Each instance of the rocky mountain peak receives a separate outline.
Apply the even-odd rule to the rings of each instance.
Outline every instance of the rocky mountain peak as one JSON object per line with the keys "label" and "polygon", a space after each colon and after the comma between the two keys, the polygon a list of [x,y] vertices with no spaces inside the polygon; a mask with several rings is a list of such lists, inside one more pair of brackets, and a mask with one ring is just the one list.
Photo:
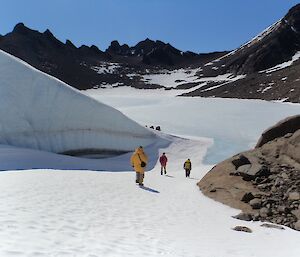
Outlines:
{"label": "rocky mountain peak", "polygon": [[110,45],[110,48],[115,49],[121,48],[120,47],[120,45],[118,41],[117,40],[113,40]]}
{"label": "rocky mountain peak", "polygon": [[280,20],[276,22],[251,40],[237,49],[233,51],[220,60],[217,65],[218,70],[225,73],[242,74],[249,74],[263,71],[288,61],[292,60],[293,56],[300,50],[300,3],[289,10],[288,14]]}
{"label": "rocky mountain peak", "polygon": [[48,29],[47,28],[43,34],[48,37],[54,37],[53,33]]}
{"label": "rocky mountain peak", "polygon": [[285,17],[284,19],[289,25],[293,26],[293,27],[297,32],[299,31],[300,33],[300,4],[297,4],[297,5],[290,9],[288,13]]}
{"label": "rocky mountain peak", "polygon": [[97,55],[103,55],[103,52],[96,46],[95,45],[91,45],[90,50]]}
{"label": "rocky mountain peak", "polygon": [[148,46],[152,45],[151,46],[155,44],[157,42],[148,38],[146,38],[146,39],[139,42],[135,47],[148,45]]}
{"label": "rocky mountain peak", "polygon": [[24,23],[20,23],[16,24],[16,25],[13,30],[12,33],[25,34],[32,31],[32,30],[25,26]]}
{"label": "rocky mountain peak", "polygon": [[112,54],[121,55],[130,55],[130,49],[128,45],[126,44],[120,45],[118,41],[117,40],[113,40],[115,41],[112,41],[110,45],[106,51],[107,52]]}
{"label": "rocky mountain peak", "polygon": [[67,39],[65,44],[67,47],[76,48],[78,48],[68,39]]}
{"label": "rocky mountain peak", "polygon": [[157,43],[155,41],[151,40],[148,38],[144,39],[146,40],[141,41],[134,46],[134,48],[137,54],[146,54],[150,52],[157,47]]}
{"label": "rocky mountain peak", "polygon": [[130,57],[139,57],[138,59],[142,61],[144,64],[151,65],[162,65],[173,66],[182,63],[186,61],[194,61],[191,59],[199,57],[197,54],[190,52],[186,54],[172,46],[171,44],[158,40],[155,41],[148,38],[144,40],[139,42],[134,46],[130,47],[126,44],[120,45],[117,40],[112,41],[109,47],[105,52],[115,55]]}

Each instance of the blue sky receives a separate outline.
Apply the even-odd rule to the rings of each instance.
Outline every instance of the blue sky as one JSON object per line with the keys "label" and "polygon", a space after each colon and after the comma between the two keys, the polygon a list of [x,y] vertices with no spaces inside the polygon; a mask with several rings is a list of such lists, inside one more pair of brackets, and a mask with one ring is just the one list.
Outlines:
{"label": "blue sky", "polygon": [[0,26],[0,34],[4,35],[12,30],[17,22],[22,22],[27,26],[42,32],[49,28],[58,39],[64,41],[69,38],[77,47],[83,44],[90,45],[95,44],[102,50],[106,49],[112,40],[116,39],[121,43],[126,43],[133,45],[146,38],[157,39],[170,43],[177,48],[183,50],[189,50],[199,53],[234,49],[249,40],[264,29],[284,16],[290,8],[300,1],[278,0],[0,0],[1,7],[0,12],[1,21]]}

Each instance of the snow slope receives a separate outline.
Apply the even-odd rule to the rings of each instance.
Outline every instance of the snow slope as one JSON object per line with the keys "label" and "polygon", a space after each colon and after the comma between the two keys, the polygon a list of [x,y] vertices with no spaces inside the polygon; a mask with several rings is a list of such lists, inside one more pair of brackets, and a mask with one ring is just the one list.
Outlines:
{"label": "snow slope", "polygon": [[[202,83],[202,84],[195,86],[188,90],[185,90],[184,93],[195,90],[205,85],[204,82],[225,82],[217,87],[219,87],[224,85],[230,82],[236,81],[242,79],[246,77],[246,75],[240,75],[236,76],[233,74],[229,73],[213,77],[199,77],[197,74],[203,70],[200,68],[194,69],[188,68],[186,69],[181,69],[169,71],[167,70],[162,70],[156,74],[148,74],[142,76],[142,80],[147,84],[153,84],[160,85],[166,88],[175,88],[178,86],[183,85],[187,83]],[[210,88],[205,90],[212,90],[213,87]],[[212,67],[212,69],[217,69],[216,67]],[[209,63],[205,66],[212,64],[213,63]],[[199,74],[201,76],[204,74]]]}
{"label": "snow slope", "polygon": [[[132,170],[129,160],[132,152],[115,156],[116,157],[109,156],[99,159],[99,155],[95,158],[83,158],[68,156],[37,150],[16,147],[5,145],[0,145],[0,171],[13,170],[40,169],[78,170],[111,171],[124,171]],[[159,149],[168,146],[172,140],[172,137],[166,137],[164,138],[158,137],[161,138],[154,143],[143,148],[150,154],[148,168],[152,169],[154,166],[158,157]]]}
{"label": "snow slope", "polygon": [[86,96],[62,82],[37,70],[20,60],[0,50],[0,144],[11,145],[54,152],[63,152],[73,150],[88,150],[92,149],[129,151],[134,149],[138,145],[148,145],[154,142],[156,139],[155,135],[128,118],[120,112],[106,105],[92,99]]}
{"label": "snow slope", "polygon": [[[50,168],[58,170],[42,169],[23,171],[8,171],[0,173],[0,257],[44,257],[96,257],[103,256],[122,257],[126,256],[207,257],[298,257],[300,253],[300,233],[287,228],[280,230],[261,227],[259,222],[246,222],[230,218],[240,212],[202,196],[196,184],[212,166],[202,164],[211,144],[220,145],[208,153],[214,158],[223,152],[229,153],[239,141],[244,148],[268,125],[281,117],[299,112],[300,105],[223,99],[177,98],[172,93],[160,90],[148,92],[131,89],[101,90],[101,98],[95,90],[87,93],[103,99],[136,119],[142,124],[162,125],[163,131],[175,133],[189,139],[168,136],[160,133],[160,140],[146,147],[150,160],[145,177],[145,188],[140,188],[135,185],[135,175],[128,163],[130,154],[99,160],[90,160],[64,156],[32,150],[0,146],[0,167],[8,169],[17,168],[40,168]],[[167,176],[161,176],[157,157],[165,151],[169,159]],[[190,179],[185,178],[182,164],[187,158],[191,159],[193,167]],[[245,225],[253,230],[252,235],[230,229],[238,225]],[[107,172],[81,171],[75,169],[89,169],[104,170]],[[211,137],[212,139],[199,138],[199,134]],[[73,169],[65,171],[57,169]]]}
{"label": "snow slope", "polygon": [[154,84],[161,85],[167,88],[175,87],[181,84],[195,82],[197,82],[198,78],[199,77],[195,74],[201,71],[201,67],[197,69],[181,69],[169,71],[167,70],[163,70],[159,73],[155,74],[151,74],[143,75],[142,77],[142,81],[143,81],[147,84]]}
{"label": "snow slope", "polygon": [[[187,257],[280,257],[284,256],[295,257],[300,255],[299,241],[300,233],[290,229],[278,230],[260,227],[260,223],[245,222],[230,218],[239,212],[203,196],[195,183],[211,168],[201,164],[207,148],[210,142],[201,139],[197,140],[174,139],[173,144],[161,150],[166,152],[169,158],[168,176],[160,176],[159,165],[145,175],[145,189],[135,185],[135,174],[130,172],[55,171],[43,170],[15,172],[0,172],[0,257],[24,256],[29,257],[91,257],[146,256]],[[193,167],[190,179],[185,178],[181,163],[188,157],[192,159]],[[237,225],[245,225],[253,229],[253,235],[231,230]]]}

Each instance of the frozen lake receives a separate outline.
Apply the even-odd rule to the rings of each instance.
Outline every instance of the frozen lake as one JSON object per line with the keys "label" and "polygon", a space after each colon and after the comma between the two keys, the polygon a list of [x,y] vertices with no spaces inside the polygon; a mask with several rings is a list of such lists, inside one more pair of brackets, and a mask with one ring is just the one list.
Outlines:
{"label": "frozen lake", "polygon": [[134,120],[143,125],[154,126],[160,125],[163,132],[178,135],[187,135],[191,137],[205,137],[212,138],[214,142],[213,146],[209,149],[204,162],[211,165],[231,156],[236,153],[246,150],[254,146],[263,131],[285,117],[293,115],[300,114],[300,104],[295,104],[275,102],[270,102],[259,100],[246,100],[214,98],[197,98],[175,97],[180,91],[150,90],[138,90],[131,88],[115,88],[113,89],[94,89],[86,91],[86,94],[119,110]]}

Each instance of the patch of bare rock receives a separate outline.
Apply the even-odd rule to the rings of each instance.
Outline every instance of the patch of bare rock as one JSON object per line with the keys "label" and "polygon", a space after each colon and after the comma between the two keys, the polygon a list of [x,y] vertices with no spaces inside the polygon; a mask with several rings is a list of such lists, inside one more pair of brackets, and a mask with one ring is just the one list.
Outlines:
{"label": "patch of bare rock", "polygon": [[255,149],[241,153],[230,158],[215,166],[198,184],[202,192],[207,196],[232,207],[242,210],[235,218],[248,221],[262,221],[287,226],[293,229],[300,231],[300,115],[296,115],[288,118],[280,122],[263,133]]}

